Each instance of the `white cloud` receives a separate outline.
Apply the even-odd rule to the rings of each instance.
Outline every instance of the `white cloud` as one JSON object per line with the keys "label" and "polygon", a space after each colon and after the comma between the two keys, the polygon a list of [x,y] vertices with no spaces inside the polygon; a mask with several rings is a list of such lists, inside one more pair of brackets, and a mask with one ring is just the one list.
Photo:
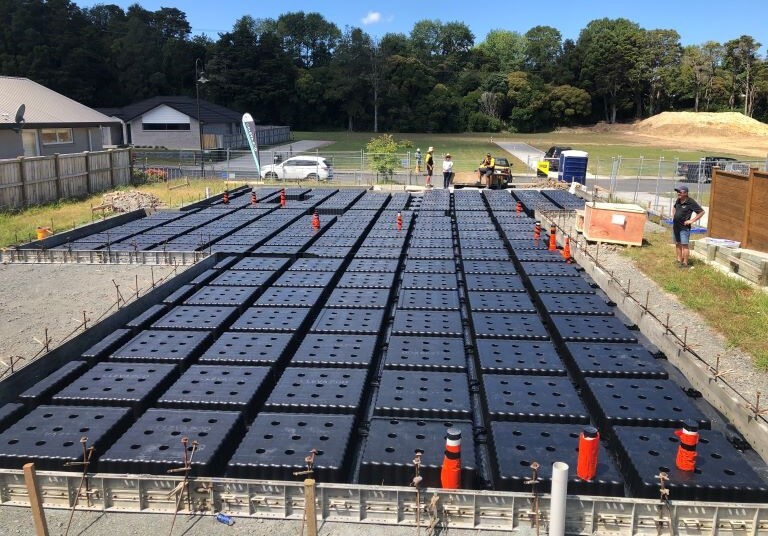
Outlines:
{"label": "white cloud", "polygon": [[366,16],[361,19],[361,21],[364,25],[375,24],[381,21],[382,16],[380,12],[370,11]]}

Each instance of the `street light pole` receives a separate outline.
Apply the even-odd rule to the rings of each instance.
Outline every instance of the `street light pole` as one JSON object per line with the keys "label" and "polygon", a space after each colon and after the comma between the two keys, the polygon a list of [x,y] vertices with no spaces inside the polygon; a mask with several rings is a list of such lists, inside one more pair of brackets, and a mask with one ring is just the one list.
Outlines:
{"label": "street light pole", "polygon": [[200,160],[201,178],[205,178],[204,157],[203,130],[203,123],[201,118],[200,105],[199,88],[200,84],[206,83],[209,81],[205,77],[205,73],[203,69],[202,60],[198,57],[195,61],[195,76],[196,98],[196,103],[198,124],[198,128],[200,152]]}

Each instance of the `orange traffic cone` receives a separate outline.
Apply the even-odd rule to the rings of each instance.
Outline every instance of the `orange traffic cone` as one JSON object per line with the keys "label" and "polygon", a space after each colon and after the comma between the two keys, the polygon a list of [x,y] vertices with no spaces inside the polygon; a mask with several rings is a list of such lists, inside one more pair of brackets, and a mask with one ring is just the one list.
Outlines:
{"label": "orange traffic cone", "polygon": [[225,204],[229,204],[229,195],[227,190],[224,190],[223,197],[223,203]]}
{"label": "orange traffic cone", "polygon": [[397,229],[402,231],[403,223],[402,215],[399,211],[397,215],[397,221],[396,219],[397,225]]}
{"label": "orange traffic cone", "polygon": [[522,211],[522,203],[519,201],[517,201],[516,207],[516,211],[517,213],[521,213]]}
{"label": "orange traffic cone", "polygon": [[446,444],[443,463],[441,471],[441,487],[448,489],[459,489],[461,485],[461,431],[457,428],[448,428],[446,438]]}
{"label": "orange traffic cone", "polygon": [[255,191],[252,191],[251,194],[251,203],[252,205],[256,205],[258,203],[258,199],[256,194]]}
{"label": "orange traffic cone", "polygon": [[553,251],[557,250],[556,233],[556,227],[555,225],[551,225],[550,229],[549,242],[548,250]]}
{"label": "orange traffic cone", "polygon": [[589,426],[584,428],[579,437],[577,474],[580,479],[588,481],[594,479],[597,471],[599,444],[600,434],[596,428]]}
{"label": "orange traffic cone", "polygon": [[572,263],[572,259],[570,245],[570,237],[565,236],[565,240],[564,247],[562,251],[562,254],[564,258],[567,263]]}
{"label": "orange traffic cone", "polygon": [[312,226],[314,230],[320,229],[321,224],[320,221],[317,211],[315,211],[312,220]]}
{"label": "orange traffic cone", "polygon": [[676,464],[677,468],[683,471],[695,471],[696,455],[696,450],[699,439],[698,425],[695,421],[687,420],[683,423],[683,428],[674,432],[680,440],[676,458]]}
{"label": "orange traffic cone", "polygon": [[534,232],[534,240],[538,241],[541,237],[541,225],[539,221],[535,221]]}
{"label": "orange traffic cone", "polygon": [[281,208],[285,208],[286,206],[286,197],[285,190],[286,189],[282,188],[280,194],[280,204]]}

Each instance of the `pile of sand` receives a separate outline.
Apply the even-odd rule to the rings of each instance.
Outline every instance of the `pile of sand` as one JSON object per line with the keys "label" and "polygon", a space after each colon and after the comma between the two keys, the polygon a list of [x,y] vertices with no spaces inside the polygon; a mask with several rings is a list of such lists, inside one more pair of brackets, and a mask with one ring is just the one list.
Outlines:
{"label": "pile of sand", "polygon": [[647,134],[653,136],[663,135],[678,136],[732,136],[737,135],[768,136],[768,125],[737,112],[722,112],[718,113],[706,112],[664,112],[637,123],[634,127],[634,131],[640,134]]}
{"label": "pile of sand", "polygon": [[111,206],[115,212],[127,212],[143,208],[150,208],[155,209],[164,206],[162,200],[153,194],[146,193],[136,190],[130,190],[128,191],[121,191],[108,193],[103,195],[102,202],[104,205]]}

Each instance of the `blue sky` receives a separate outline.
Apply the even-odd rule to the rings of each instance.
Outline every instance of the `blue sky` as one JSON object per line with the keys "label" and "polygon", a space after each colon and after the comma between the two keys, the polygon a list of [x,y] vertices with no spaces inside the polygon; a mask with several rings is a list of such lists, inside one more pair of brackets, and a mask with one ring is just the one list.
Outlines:
{"label": "blue sky", "polygon": [[79,7],[89,7],[101,3],[118,5],[124,8],[136,3],[153,12],[161,7],[175,7],[185,13],[195,34],[204,33],[216,40],[218,33],[231,30],[235,21],[246,14],[256,18],[276,18],[281,14],[294,11],[319,12],[343,31],[346,26],[359,26],[374,37],[390,32],[409,33],[416,21],[424,19],[438,19],[443,22],[464,21],[474,33],[476,43],[480,43],[491,29],[504,29],[523,33],[537,25],[548,25],[557,28],[565,38],[577,39],[580,31],[592,20],[605,17],[630,19],[646,29],[676,29],[683,45],[700,44],[708,40],[723,42],[747,33],[763,44],[761,51],[765,53],[768,37],[765,27],[768,16],[768,3],[764,0],[735,0],[725,3],[708,0],[647,0],[643,1],[623,0],[549,0],[542,2],[525,2],[486,0],[476,3],[452,0],[374,0],[337,1],[331,0],[292,0],[239,2],[230,0],[102,0],[73,0]]}

